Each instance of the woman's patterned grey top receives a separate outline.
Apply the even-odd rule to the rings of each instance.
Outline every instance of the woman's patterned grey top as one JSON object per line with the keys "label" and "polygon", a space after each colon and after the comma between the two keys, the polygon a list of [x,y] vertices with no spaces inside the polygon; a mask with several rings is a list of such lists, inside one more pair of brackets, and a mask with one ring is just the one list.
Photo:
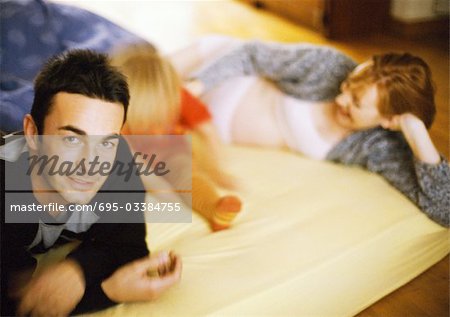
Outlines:
{"label": "woman's patterned grey top", "polygon": [[415,158],[402,133],[386,130],[378,126],[377,128],[355,132],[336,145],[327,155],[327,160],[348,165],[358,165],[372,172],[378,173],[413,202],[433,220],[448,227],[450,226],[450,169],[447,161],[442,156],[440,164],[427,164]]}
{"label": "woman's patterned grey top", "polygon": [[211,64],[194,73],[192,77],[200,79],[207,89],[228,78],[245,75],[255,75],[263,77],[275,83],[282,92],[301,99],[315,101],[333,99],[339,92],[340,84],[356,66],[355,62],[335,49],[307,44],[289,44],[267,43],[252,41],[238,47]]}
{"label": "woman's patterned grey top", "polygon": [[[247,75],[261,76],[272,81],[284,92],[300,99],[316,101],[331,100],[339,93],[340,84],[355,67],[356,63],[335,49],[307,44],[280,44],[252,41],[241,45],[194,73],[191,77],[199,79],[207,90],[222,81],[233,77]],[[450,170],[447,160],[442,157],[441,162],[435,165],[423,163],[415,158],[401,132],[393,132],[378,127],[372,129],[355,132],[336,145],[327,155],[327,160],[347,165],[357,165],[383,176],[387,181],[410,199],[433,220],[445,226],[450,227]]]}

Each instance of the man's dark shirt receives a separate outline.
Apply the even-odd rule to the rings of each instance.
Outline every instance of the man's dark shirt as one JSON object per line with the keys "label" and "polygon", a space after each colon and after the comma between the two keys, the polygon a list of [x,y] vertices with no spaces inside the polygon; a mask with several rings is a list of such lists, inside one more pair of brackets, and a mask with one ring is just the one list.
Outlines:
{"label": "man's dark shirt", "polygon": [[[66,239],[76,239],[82,242],[68,257],[78,262],[82,268],[86,282],[86,289],[82,299],[72,314],[76,314],[105,308],[116,304],[107,298],[101,288],[101,282],[109,276],[119,267],[136,259],[146,256],[149,252],[146,245],[145,238],[146,231],[143,214],[134,212],[128,214],[124,211],[115,212],[114,219],[106,217],[111,217],[111,213],[101,213],[97,210],[96,214],[101,218],[97,222],[91,225],[87,231],[76,233],[64,229],[56,244],[64,243]],[[26,173],[28,165],[28,152],[22,154],[16,162],[7,162],[0,160],[2,169],[1,178],[2,185],[1,240],[1,270],[2,316],[14,314],[15,303],[7,297],[8,278],[14,273],[35,268],[36,262],[28,248],[35,239],[39,226],[39,221],[46,223],[50,226],[55,225],[47,222],[44,214],[30,213],[26,215],[36,218],[30,223],[6,223],[5,218],[6,202],[5,195],[11,194],[5,186],[5,171],[14,175],[14,182],[20,179],[21,190],[25,191],[19,201],[9,203],[24,204],[39,204],[32,193],[30,177]],[[144,202],[145,191],[139,177],[134,172],[129,180],[125,179],[127,175],[111,174],[90,204],[99,203],[117,203],[121,207],[127,203]],[[121,139],[116,159],[126,164],[132,160],[131,152],[123,139]],[[31,252],[41,252],[46,250],[42,242],[31,248]],[[112,221],[116,223],[103,223]]]}

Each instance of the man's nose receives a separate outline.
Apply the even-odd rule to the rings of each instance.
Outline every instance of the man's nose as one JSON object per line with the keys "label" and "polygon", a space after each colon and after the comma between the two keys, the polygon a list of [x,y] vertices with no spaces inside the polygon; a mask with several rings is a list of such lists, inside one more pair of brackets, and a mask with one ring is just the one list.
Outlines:
{"label": "man's nose", "polygon": [[82,152],[81,153],[81,158],[86,159],[84,160],[92,161],[95,157],[97,154],[96,148],[90,143],[92,142],[85,142],[87,143],[83,148]]}
{"label": "man's nose", "polygon": [[[80,153],[77,159],[77,164],[80,164],[80,162],[85,162],[83,163],[89,166],[93,163],[93,162],[98,161],[98,154],[96,149],[91,143],[87,142],[87,143],[80,152]],[[96,159],[97,156],[97,161]]]}

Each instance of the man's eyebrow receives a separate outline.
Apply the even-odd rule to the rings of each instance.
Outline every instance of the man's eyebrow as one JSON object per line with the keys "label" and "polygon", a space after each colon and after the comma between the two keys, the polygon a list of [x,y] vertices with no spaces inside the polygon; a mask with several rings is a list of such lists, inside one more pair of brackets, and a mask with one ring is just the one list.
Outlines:
{"label": "man's eyebrow", "polygon": [[[79,135],[87,136],[86,135],[88,134],[86,132],[71,125],[66,125],[68,126],[63,126],[57,129],[60,130],[64,130],[73,132]],[[105,140],[118,139],[120,135],[116,133],[112,134],[111,134],[104,137],[103,140]]]}
{"label": "man's eyebrow", "polygon": [[73,132],[79,135],[87,135],[85,131],[82,130],[70,125],[66,125],[66,126],[59,127],[58,130],[64,130]]}
{"label": "man's eyebrow", "polygon": [[106,141],[114,139],[118,139],[119,138],[119,134],[115,134],[117,133],[106,136],[103,140]]}

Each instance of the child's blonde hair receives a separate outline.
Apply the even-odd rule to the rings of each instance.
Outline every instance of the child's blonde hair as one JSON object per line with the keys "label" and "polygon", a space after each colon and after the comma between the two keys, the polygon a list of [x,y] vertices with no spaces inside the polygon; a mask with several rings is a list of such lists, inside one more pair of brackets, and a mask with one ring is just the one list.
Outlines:
{"label": "child's blonde hair", "polygon": [[125,125],[128,131],[133,134],[159,133],[163,134],[171,131],[179,119],[180,111],[181,81],[174,68],[169,61],[158,53],[154,47],[148,44],[138,44],[123,48],[112,54],[112,62],[127,78],[131,98]]}

